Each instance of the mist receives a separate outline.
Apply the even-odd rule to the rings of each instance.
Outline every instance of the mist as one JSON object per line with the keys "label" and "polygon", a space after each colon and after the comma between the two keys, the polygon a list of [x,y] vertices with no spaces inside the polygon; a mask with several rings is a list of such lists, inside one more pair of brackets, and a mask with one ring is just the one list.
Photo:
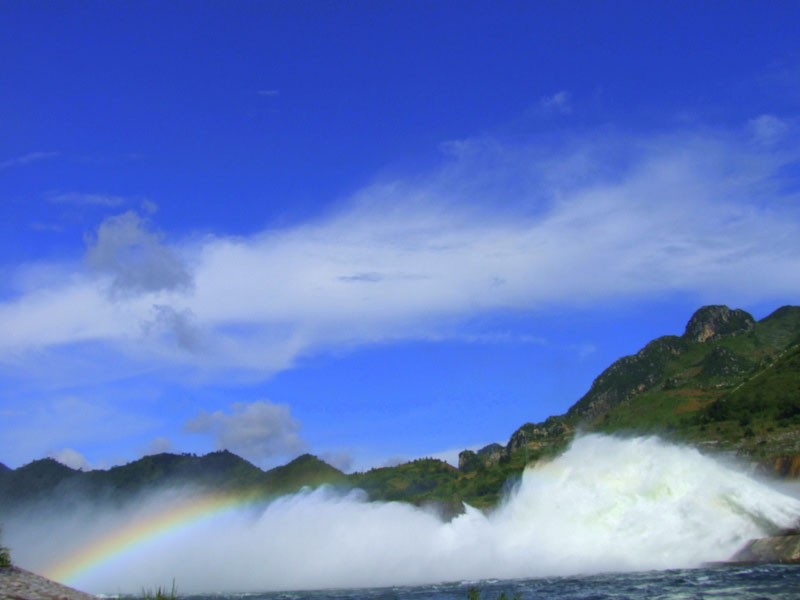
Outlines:
{"label": "mist", "polygon": [[[344,587],[370,587],[498,578],[512,578],[690,567],[727,559],[748,540],[794,524],[800,515],[800,501],[692,448],[669,444],[653,437],[628,439],[585,434],[553,461],[528,468],[501,504],[488,514],[467,506],[465,513],[446,522],[433,511],[401,503],[370,502],[362,492],[322,488],[277,499],[268,505],[240,507],[202,518],[148,539],[69,578],[66,583],[93,593],[133,593],[175,581],[180,593],[292,590]],[[151,493],[141,500],[118,508],[86,505],[69,514],[56,514],[41,507],[36,514],[10,516],[3,524],[4,541],[18,566],[46,574],[51,565],[117,530],[196,499],[196,490],[177,488]]]}

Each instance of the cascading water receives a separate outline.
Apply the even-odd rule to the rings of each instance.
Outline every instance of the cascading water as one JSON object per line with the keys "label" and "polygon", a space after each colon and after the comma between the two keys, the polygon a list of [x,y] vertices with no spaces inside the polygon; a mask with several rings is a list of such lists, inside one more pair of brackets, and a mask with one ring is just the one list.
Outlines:
{"label": "cascading water", "polygon": [[[512,578],[686,567],[729,558],[747,539],[764,535],[769,527],[790,527],[800,515],[800,502],[696,451],[652,438],[625,439],[585,434],[553,462],[529,468],[502,504],[488,515],[467,506],[466,513],[446,523],[428,511],[405,504],[368,502],[360,492],[344,494],[325,488],[281,498],[257,514],[244,508],[195,520],[178,529],[143,542],[125,552],[93,564],[73,577],[70,583],[94,592],[138,591],[149,585],[176,580],[182,592],[241,591],[394,585],[491,578]],[[36,540],[34,526],[15,523],[7,530],[16,560],[33,571],[43,566],[42,544],[66,553],[76,552],[89,535],[102,535],[145,514],[191,500],[174,494],[154,496],[134,511],[108,512],[100,518],[94,509],[93,526],[80,520],[41,521],[50,533]]]}

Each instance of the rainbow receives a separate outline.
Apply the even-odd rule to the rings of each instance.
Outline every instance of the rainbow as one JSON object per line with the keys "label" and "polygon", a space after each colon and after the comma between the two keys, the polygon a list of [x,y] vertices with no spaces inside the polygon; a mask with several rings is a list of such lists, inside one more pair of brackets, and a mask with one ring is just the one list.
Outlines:
{"label": "rainbow", "polygon": [[200,520],[220,514],[251,502],[257,497],[257,493],[249,492],[236,494],[226,493],[211,493],[170,506],[155,514],[144,517],[94,540],[43,569],[43,575],[51,579],[69,584],[82,575],[124,553],[137,547],[151,542]]}

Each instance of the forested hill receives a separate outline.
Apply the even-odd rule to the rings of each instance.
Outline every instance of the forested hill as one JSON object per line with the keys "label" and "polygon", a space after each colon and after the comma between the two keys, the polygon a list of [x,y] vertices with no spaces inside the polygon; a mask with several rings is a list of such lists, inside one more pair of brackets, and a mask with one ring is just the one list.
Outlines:
{"label": "forested hill", "polygon": [[649,433],[735,453],[742,457],[762,461],[790,454],[800,453],[800,307],[784,306],[757,323],[747,312],[722,306],[705,306],[692,315],[682,336],[669,335],[655,339],[635,354],[619,359],[597,377],[588,392],[564,414],[539,423],[527,423],[513,434],[506,451],[512,451],[527,444],[532,451],[563,442],[579,427],[584,431]]}
{"label": "forested hill", "polygon": [[193,489],[250,493],[257,497],[269,498],[298,490],[302,487],[342,483],[346,476],[338,470],[310,454],[305,454],[284,465],[265,472],[237,455],[223,450],[199,457],[192,454],[161,454],[146,456],[130,463],[105,470],[80,471],[69,468],[50,458],[37,460],[15,470],[0,471],[0,510],[12,510],[42,501],[69,504],[84,502],[88,499],[99,499],[111,503],[124,503],[144,492],[169,487],[189,487]]}
{"label": "forested hill", "polygon": [[436,502],[447,511],[459,510],[462,500],[477,506],[491,506],[528,463],[552,456],[565,448],[577,430],[611,433],[653,434],[698,446],[708,451],[732,453],[780,476],[800,477],[800,307],[786,305],[758,322],[745,311],[719,306],[705,306],[692,315],[682,335],[669,335],[653,340],[635,354],[618,359],[597,377],[588,391],[567,412],[538,423],[527,423],[514,432],[506,445],[492,444],[477,452],[462,451],[458,469],[439,460],[428,459],[346,475],[313,456],[306,454],[283,466],[265,472],[227,450],[202,456],[159,454],[104,471],[78,472],[46,458],[11,471],[0,463],[0,509],[16,509],[43,499],[77,503],[88,497],[123,502],[146,490],[169,485],[187,485],[207,489],[243,490],[265,498],[325,483],[345,488],[362,487],[373,499]]}

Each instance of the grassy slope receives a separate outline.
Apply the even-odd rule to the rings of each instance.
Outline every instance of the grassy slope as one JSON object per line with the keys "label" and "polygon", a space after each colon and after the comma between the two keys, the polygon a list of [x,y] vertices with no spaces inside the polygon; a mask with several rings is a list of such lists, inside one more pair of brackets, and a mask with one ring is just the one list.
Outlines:
{"label": "grassy slope", "polygon": [[643,392],[627,398],[587,424],[587,429],[613,433],[631,431],[658,434],[707,446],[711,445],[757,459],[775,456],[789,452],[800,452],[796,444],[800,422],[800,320],[800,313],[793,311],[784,312],[767,318],[746,334],[708,342],[688,344],[685,350],[667,363],[657,383]]}

